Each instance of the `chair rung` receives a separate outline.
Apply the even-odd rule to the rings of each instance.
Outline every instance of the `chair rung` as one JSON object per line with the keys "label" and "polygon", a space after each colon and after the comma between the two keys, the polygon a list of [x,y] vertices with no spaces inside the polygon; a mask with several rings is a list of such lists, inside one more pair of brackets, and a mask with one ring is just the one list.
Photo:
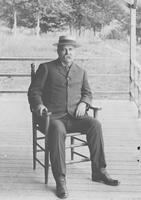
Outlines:
{"label": "chair rung", "polygon": [[42,146],[37,143],[36,144],[42,151],[46,151],[45,150]]}
{"label": "chair rung", "polygon": [[87,142],[85,140],[78,138],[74,136],[72,136],[72,138],[85,143],[87,144]]}
{"label": "chair rung", "polygon": [[40,160],[36,158],[35,160],[43,167],[45,168],[45,166]]}
{"label": "chair rung", "polygon": [[43,150],[39,149],[37,150],[35,151],[37,152],[43,152]]}
{"label": "chair rung", "polygon": [[37,140],[45,139],[45,137],[37,137]]}
{"label": "chair rung", "polygon": [[70,164],[79,163],[89,161],[91,160],[89,158],[85,158],[80,160],[75,160],[67,161],[66,164]]}
{"label": "chair rung", "polygon": [[71,148],[79,147],[83,146],[87,146],[87,144],[86,143],[82,143],[80,144],[75,144],[67,146],[66,145],[66,149]]}
{"label": "chair rung", "polygon": [[70,133],[66,134],[66,137],[77,136],[82,135],[82,133],[78,132],[74,133]]}
{"label": "chair rung", "polygon": [[90,159],[86,156],[84,156],[84,155],[77,152],[73,151],[73,154],[75,154],[82,157],[86,159]]}

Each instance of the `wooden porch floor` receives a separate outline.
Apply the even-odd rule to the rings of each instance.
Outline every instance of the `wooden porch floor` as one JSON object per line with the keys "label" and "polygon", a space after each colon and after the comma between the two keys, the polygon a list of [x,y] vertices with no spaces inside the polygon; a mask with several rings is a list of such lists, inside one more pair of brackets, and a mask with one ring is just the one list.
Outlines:
{"label": "wooden porch floor", "polygon": [[[67,166],[67,185],[69,192],[69,196],[68,200],[97,200],[101,199],[105,200],[134,199],[141,199],[141,163],[137,161],[138,157],[137,147],[141,142],[141,121],[137,117],[137,112],[134,104],[128,101],[113,101],[100,101],[95,103],[102,106],[102,110],[99,115],[99,119],[103,125],[103,135],[105,143],[105,149],[107,164],[107,168],[111,176],[120,180],[121,184],[117,187],[112,187],[97,183],[91,182],[90,162],[70,165]],[[48,200],[54,200],[58,199],[55,194],[55,183],[50,169],[48,186],[44,184],[44,176],[43,169],[39,166],[37,166],[37,170],[33,172],[32,165],[32,140],[31,117],[28,104],[25,95],[22,100],[15,97],[0,97],[0,109],[1,113],[0,122],[0,194],[0,200],[27,200],[31,199]],[[141,160],[141,153],[140,158]]]}

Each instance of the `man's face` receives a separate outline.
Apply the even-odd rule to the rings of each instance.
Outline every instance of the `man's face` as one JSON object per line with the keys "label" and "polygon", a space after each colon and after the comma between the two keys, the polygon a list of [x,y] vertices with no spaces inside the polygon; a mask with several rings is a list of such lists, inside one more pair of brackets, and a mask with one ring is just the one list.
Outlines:
{"label": "man's face", "polygon": [[60,45],[62,46],[58,46],[57,53],[58,51],[58,55],[61,61],[62,62],[68,65],[72,63],[74,59],[75,51],[75,47],[74,47],[71,45]]}

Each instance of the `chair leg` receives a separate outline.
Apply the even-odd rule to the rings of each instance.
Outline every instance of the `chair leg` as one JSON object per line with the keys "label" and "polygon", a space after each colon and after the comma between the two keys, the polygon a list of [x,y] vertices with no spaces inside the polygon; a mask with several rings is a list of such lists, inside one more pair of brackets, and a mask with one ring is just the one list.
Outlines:
{"label": "chair leg", "polygon": [[45,156],[44,160],[45,158],[45,164],[44,162],[45,168],[45,184],[49,183],[48,182],[48,178],[49,164],[49,154],[48,139],[48,134],[49,124],[50,120],[49,115],[48,113],[45,113],[45,154],[44,154]]}
{"label": "chair leg", "polygon": [[[71,160],[74,160],[74,148],[72,146],[71,151]],[[74,143],[74,138],[71,136],[70,140],[71,138],[71,145],[75,144]]]}
{"label": "chair leg", "polygon": [[37,129],[36,131],[35,127],[33,127],[33,168],[35,171],[36,167],[36,162],[37,148],[37,144],[36,146],[37,138]]}
{"label": "chair leg", "polygon": [[49,152],[48,149],[45,153],[45,184],[48,184],[48,180],[49,168]]}

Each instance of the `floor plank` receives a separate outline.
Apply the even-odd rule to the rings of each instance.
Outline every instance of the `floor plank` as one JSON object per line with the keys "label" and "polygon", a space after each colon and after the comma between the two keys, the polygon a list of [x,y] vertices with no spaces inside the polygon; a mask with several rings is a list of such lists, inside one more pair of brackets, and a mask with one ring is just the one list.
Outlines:
{"label": "floor plank", "polygon": [[[87,200],[100,199],[104,200],[135,199],[141,199],[141,162],[136,161],[141,159],[141,153],[136,149],[141,143],[141,120],[137,118],[137,111],[135,106],[132,102],[126,101],[119,101],[104,100],[102,101],[94,101],[94,105],[102,105],[102,110],[99,114],[99,119],[102,123],[106,157],[107,163],[107,168],[112,177],[118,178],[121,183],[119,187],[112,187],[97,183],[91,182],[90,162],[70,165],[67,166],[67,183],[70,196],[69,196],[68,200],[80,200],[78,199]],[[1,96],[0,103],[1,114],[3,113],[0,118],[0,195],[0,199],[7,200],[28,200],[32,199],[45,200],[45,199],[52,200],[56,200],[58,199],[55,194],[55,183],[50,169],[48,186],[44,184],[44,176],[43,169],[38,165],[36,170],[32,170],[32,139],[31,116],[26,96],[21,99],[16,97],[14,98],[9,97],[6,99]],[[83,151],[89,155],[88,149],[84,147]],[[68,158],[68,151],[67,153],[67,160]]]}

